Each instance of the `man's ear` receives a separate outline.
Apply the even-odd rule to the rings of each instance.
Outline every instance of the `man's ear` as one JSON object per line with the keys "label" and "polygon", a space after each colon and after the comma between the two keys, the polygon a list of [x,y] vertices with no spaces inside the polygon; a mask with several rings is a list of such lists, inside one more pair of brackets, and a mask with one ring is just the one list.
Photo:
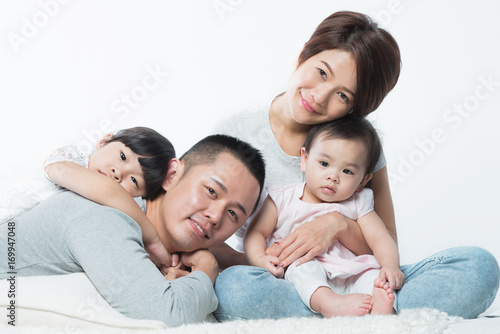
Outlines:
{"label": "man's ear", "polygon": [[107,134],[97,142],[95,146],[95,150],[99,149],[106,145],[108,141],[112,139],[113,138],[113,134],[109,133],[111,134]]}
{"label": "man's ear", "polygon": [[166,176],[162,184],[162,188],[166,191],[176,184],[178,180],[182,175],[183,174],[184,166],[182,162],[178,159],[174,158],[170,160],[168,164],[168,168]]}
{"label": "man's ear", "polygon": [[360,192],[366,185],[371,179],[373,175],[372,173],[366,175],[365,176],[358,187],[357,186],[356,192]]}
{"label": "man's ear", "polygon": [[304,171],[305,173],[307,164],[308,156],[308,155],[304,146],[303,148],[302,146],[301,151],[301,169],[303,173]]}

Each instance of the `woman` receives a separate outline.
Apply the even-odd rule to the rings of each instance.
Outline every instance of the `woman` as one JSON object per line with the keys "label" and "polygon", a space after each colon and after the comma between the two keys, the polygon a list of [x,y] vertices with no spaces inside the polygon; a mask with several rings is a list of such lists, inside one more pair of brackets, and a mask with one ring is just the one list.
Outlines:
{"label": "woman", "polygon": [[[220,124],[216,131],[236,136],[251,143],[262,151],[267,162],[267,185],[286,184],[304,182],[300,167],[299,153],[308,131],[313,125],[333,120],[351,113],[361,118],[374,111],[397,82],[400,71],[400,55],[398,45],[390,34],[376,25],[366,15],[350,12],[337,12],[325,19],[317,28],[300,53],[296,69],[291,78],[286,92],[276,97],[261,109],[236,115]],[[480,248],[465,247],[443,251],[416,264],[401,267],[407,282],[398,293],[396,309],[428,307],[466,318],[473,318],[484,311],[493,302],[498,288],[499,276],[498,264],[491,254]],[[238,318],[277,318],[293,316],[309,316],[314,314],[305,307],[291,285],[260,268],[245,266],[236,266],[223,271],[216,282],[216,292],[219,298],[219,307],[215,314],[220,321]],[[356,223],[336,213],[332,213],[303,225],[279,244],[269,248],[268,253],[278,256],[286,266],[297,260],[306,262],[329,247],[336,238],[357,255],[371,253]],[[374,194],[375,210],[396,242],[397,238],[395,220],[385,160],[382,154],[370,185]],[[216,252],[223,267],[236,264],[245,264],[244,256],[220,247]],[[244,234],[243,230],[236,235],[241,239]]]}

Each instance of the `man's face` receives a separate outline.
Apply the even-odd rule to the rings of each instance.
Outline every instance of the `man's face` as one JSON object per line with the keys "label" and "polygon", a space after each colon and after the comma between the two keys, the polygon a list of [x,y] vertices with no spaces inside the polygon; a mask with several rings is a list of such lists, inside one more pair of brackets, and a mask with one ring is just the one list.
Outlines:
{"label": "man's face", "polygon": [[259,184],[255,177],[249,172],[245,165],[229,153],[220,153],[216,160],[207,165],[200,165],[193,167],[184,175],[184,170],[182,164],[165,186],[166,193],[161,205],[162,221],[166,228],[168,248],[172,252],[184,251],[185,252],[208,248],[215,244],[223,242],[242,226],[253,210],[259,195]]}

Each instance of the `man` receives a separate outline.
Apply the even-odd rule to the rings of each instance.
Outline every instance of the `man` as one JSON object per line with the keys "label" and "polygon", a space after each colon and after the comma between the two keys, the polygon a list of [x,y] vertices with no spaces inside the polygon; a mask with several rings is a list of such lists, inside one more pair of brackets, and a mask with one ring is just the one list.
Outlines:
{"label": "man", "polygon": [[217,299],[213,290],[213,284],[218,273],[217,261],[206,249],[225,240],[244,223],[255,208],[264,182],[264,163],[259,152],[247,144],[234,138],[215,134],[206,138],[194,145],[180,160],[172,159],[169,164],[169,170],[163,185],[165,192],[154,200],[146,202],[146,214],[157,230],[161,240],[170,253],[182,252],[180,259],[182,264],[191,268],[191,273],[179,268],[172,269],[165,278],[150,260],[143,247],[141,229],[131,218],[117,210],[99,205],[68,191],[53,196],[26,213],[7,223],[0,225],[0,245],[12,244],[16,250],[12,267],[5,260],[0,263],[0,279],[9,278],[13,271],[19,276],[49,275],[85,272],[96,288],[112,307],[131,318],[160,320],[171,326],[204,320],[217,306]]}

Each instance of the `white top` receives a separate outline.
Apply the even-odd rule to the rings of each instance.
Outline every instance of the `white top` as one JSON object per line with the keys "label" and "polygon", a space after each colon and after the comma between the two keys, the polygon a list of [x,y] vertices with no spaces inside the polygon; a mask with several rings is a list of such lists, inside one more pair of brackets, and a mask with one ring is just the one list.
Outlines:
{"label": "white top", "polygon": [[[300,157],[287,155],[281,148],[272,131],[269,117],[269,113],[273,98],[264,105],[246,110],[232,115],[215,125],[211,132],[233,136],[247,142],[256,148],[260,150],[266,163],[266,174],[265,187],[276,185],[284,185],[305,182],[305,178],[300,168]],[[237,250],[243,253],[243,238],[252,216],[245,223],[231,238],[227,240],[227,243]],[[385,157],[382,153],[374,171],[378,170],[386,165]],[[259,202],[259,208],[267,195],[266,190],[263,192]],[[300,155],[299,151],[296,155]]]}

